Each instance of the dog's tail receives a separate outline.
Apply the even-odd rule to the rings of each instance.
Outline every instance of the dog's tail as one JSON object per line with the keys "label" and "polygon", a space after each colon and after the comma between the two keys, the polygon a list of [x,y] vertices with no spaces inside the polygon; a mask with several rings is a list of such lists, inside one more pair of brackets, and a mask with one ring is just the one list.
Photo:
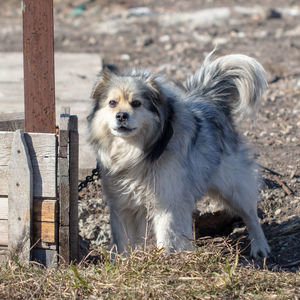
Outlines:
{"label": "dog's tail", "polygon": [[245,114],[253,114],[256,110],[267,87],[265,72],[262,66],[254,59],[245,55],[236,54],[223,56],[212,61],[210,57],[214,54],[213,50],[205,59],[202,65],[194,75],[189,78],[186,84],[187,93],[198,95],[203,98],[215,101],[234,117],[240,116]]}

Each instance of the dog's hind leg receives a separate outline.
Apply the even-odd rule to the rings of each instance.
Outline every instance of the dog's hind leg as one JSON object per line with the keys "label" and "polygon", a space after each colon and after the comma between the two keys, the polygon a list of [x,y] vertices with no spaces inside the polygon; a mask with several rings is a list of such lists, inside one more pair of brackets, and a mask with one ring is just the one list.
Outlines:
{"label": "dog's hind leg", "polygon": [[270,248],[267,242],[259,221],[257,213],[257,201],[258,197],[257,180],[254,175],[253,165],[249,164],[244,166],[239,165],[237,170],[232,170],[232,173],[227,168],[227,172],[218,177],[218,179],[214,182],[221,196],[221,199],[236,213],[241,216],[247,227],[249,234],[249,238],[251,242],[251,256],[256,257],[260,255],[267,257],[270,251]]}

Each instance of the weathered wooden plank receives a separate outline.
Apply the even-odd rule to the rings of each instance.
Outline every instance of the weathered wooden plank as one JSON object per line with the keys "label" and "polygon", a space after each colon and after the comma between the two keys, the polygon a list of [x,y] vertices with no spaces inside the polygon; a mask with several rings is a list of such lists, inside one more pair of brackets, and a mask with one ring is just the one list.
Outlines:
{"label": "weathered wooden plank", "polygon": [[0,197],[0,220],[6,219],[7,221],[8,217],[8,198],[6,197],[4,198]]}
{"label": "weathered wooden plank", "polygon": [[[55,222],[59,219],[57,217],[58,207],[58,201],[56,200],[46,200],[40,199],[38,200],[33,202],[33,219],[34,221],[47,222]],[[0,219],[8,220],[8,198],[6,197],[4,198],[0,198]]]}
{"label": "weathered wooden plank", "polygon": [[31,215],[33,204],[33,172],[28,148],[27,147],[23,131],[16,130],[12,144],[11,155],[9,163],[8,181],[9,185],[8,198],[8,247],[13,257],[16,255],[21,262],[29,262],[30,256],[32,225]]}
{"label": "weathered wooden plank", "polygon": [[57,235],[56,230],[57,232],[56,226],[57,228],[56,223],[52,222],[42,222],[37,221],[33,222],[33,245],[37,245],[40,241],[45,244],[45,243],[50,244],[55,244],[57,240]]}
{"label": "weathered wooden plank", "polygon": [[34,189],[33,193],[35,197],[56,197],[56,166],[57,144],[57,139],[55,134],[32,133],[25,135],[27,145],[28,145],[31,160],[34,172],[33,174],[34,184]]}
{"label": "weathered wooden plank", "polygon": [[8,244],[8,221],[6,220],[0,220],[0,246],[7,246]]}
{"label": "weathered wooden plank", "polygon": [[69,228],[70,208],[70,193],[69,170],[69,157],[64,154],[70,151],[65,151],[65,147],[69,148],[69,142],[70,112],[68,108],[63,108],[63,112],[60,116],[59,125],[59,148],[63,148],[58,150],[59,155],[58,160],[59,200],[60,213],[59,214],[59,254],[62,260],[68,263],[70,259],[70,232]]}
{"label": "weathered wooden plank", "polygon": [[78,216],[78,169],[79,147],[78,122],[77,116],[70,115],[70,130],[69,153],[69,172],[70,176],[69,180],[70,184],[70,213],[69,217],[70,235],[70,259],[75,260],[79,258],[79,239]]}
{"label": "weathered wooden plank", "polygon": [[[56,249],[58,235],[57,229],[58,227],[58,200],[36,200],[33,204],[33,217],[32,215],[33,223],[32,243],[35,247],[46,248],[51,248],[54,244]],[[8,198],[0,198],[0,245],[8,245]]]}
{"label": "weathered wooden plank", "polygon": [[57,222],[58,220],[58,215],[57,217],[58,209],[58,201],[56,200],[37,200],[39,201],[34,201],[33,206],[33,219],[34,221],[47,222]]}
{"label": "weathered wooden plank", "polygon": [[32,260],[36,261],[42,264],[47,267],[52,267],[57,265],[57,252],[56,250],[40,249],[33,249],[32,252]]}
{"label": "weathered wooden plank", "polygon": [[[51,248],[51,245],[55,245],[55,249],[56,248],[57,242],[57,223],[51,222],[44,222],[34,221],[33,224],[33,228],[32,243],[35,247],[46,248]],[[0,246],[7,246],[8,244],[8,220],[0,220]]]}
{"label": "weathered wooden plank", "polygon": [[69,233],[69,226],[60,226],[59,231],[59,254],[60,262],[62,262],[69,263],[70,259],[70,249],[69,244],[70,246]]}
{"label": "weathered wooden plank", "polygon": [[55,96],[54,73],[54,46],[53,23],[53,0],[43,1],[45,0],[23,0],[23,42],[24,64],[24,80],[25,102],[25,130],[28,132],[44,132],[55,133]]}
{"label": "weathered wooden plank", "polygon": [[14,135],[14,132],[1,132],[0,130],[0,176],[1,180],[0,189],[0,195],[8,195],[8,165],[10,158],[11,152],[11,148]]}
{"label": "weathered wooden plank", "polygon": [[[57,143],[56,134],[36,133],[24,133],[31,159],[33,169],[34,191],[33,193],[35,197],[45,197],[52,198],[56,197],[56,163]],[[0,191],[0,195],[8,195],[8,167],[11,151],[12,142],[14,134],[13,132],[0,132],[0,176],[1,180]]]}
{"label": "weathered wooden plank", "polygon": [[24,113],[1,113],[0,116],[0,130],[3,131],[14,131],[18,129],[24,129]]}

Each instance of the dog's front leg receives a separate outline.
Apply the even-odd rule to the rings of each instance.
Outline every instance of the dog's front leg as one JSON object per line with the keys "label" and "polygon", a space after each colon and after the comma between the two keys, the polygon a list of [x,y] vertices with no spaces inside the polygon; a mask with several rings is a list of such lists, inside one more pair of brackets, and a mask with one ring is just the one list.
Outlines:
{"label": "dog's front leg", "polygon": [[139,213],[135,213],[128,209],[126,209],[119,211],[111,206],[110,214],[111,232],[112,233],[113,245],[115,245],[117,252],[122,254],[127,253],[136,248],[136,244],[143,242],[145,238],[146,232],[146,217],[144,211],[139,211]]}
{"label": "dog's front leg", "polygon": [[190,210],[186,210],[181,207],[176,208],[174,207],[156,209],[154,213],[153,221],[153,225],[156,238],[157,246],[159,248],[165,248],[166,251],[170,252],[188,250],[193,250],[192,239],[192,215]]}
{"label": "dog's front leg", "polygon": [[110,207],[110,221],[112,240],[112,250],[118,253],[122,253],[127,250],[128,246],[128,240],[124,224],[123,223],[119,212],[117,211],[112,207]]}

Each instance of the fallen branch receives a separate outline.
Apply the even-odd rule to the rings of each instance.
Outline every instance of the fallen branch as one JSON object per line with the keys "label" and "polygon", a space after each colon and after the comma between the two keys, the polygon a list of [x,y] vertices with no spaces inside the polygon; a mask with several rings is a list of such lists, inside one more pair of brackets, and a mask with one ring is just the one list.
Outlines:
{"label": "fallen branch", "polygon": [[283,183],[277,175],[274,175],[274,179],[283,189],[288,195],[291,195],[295,193],[288,187],[288,186]]}
{"label": "fallen branch", "polygon": [[279,177],[280,176],[282,177],[283,175],[268,168],[259,164],[259,167],[273,175],[274,175],[274,179],[282,188],[288,195],[292,195],[294,194],[293,190],[292,190],[284,183],[282,181]]}

